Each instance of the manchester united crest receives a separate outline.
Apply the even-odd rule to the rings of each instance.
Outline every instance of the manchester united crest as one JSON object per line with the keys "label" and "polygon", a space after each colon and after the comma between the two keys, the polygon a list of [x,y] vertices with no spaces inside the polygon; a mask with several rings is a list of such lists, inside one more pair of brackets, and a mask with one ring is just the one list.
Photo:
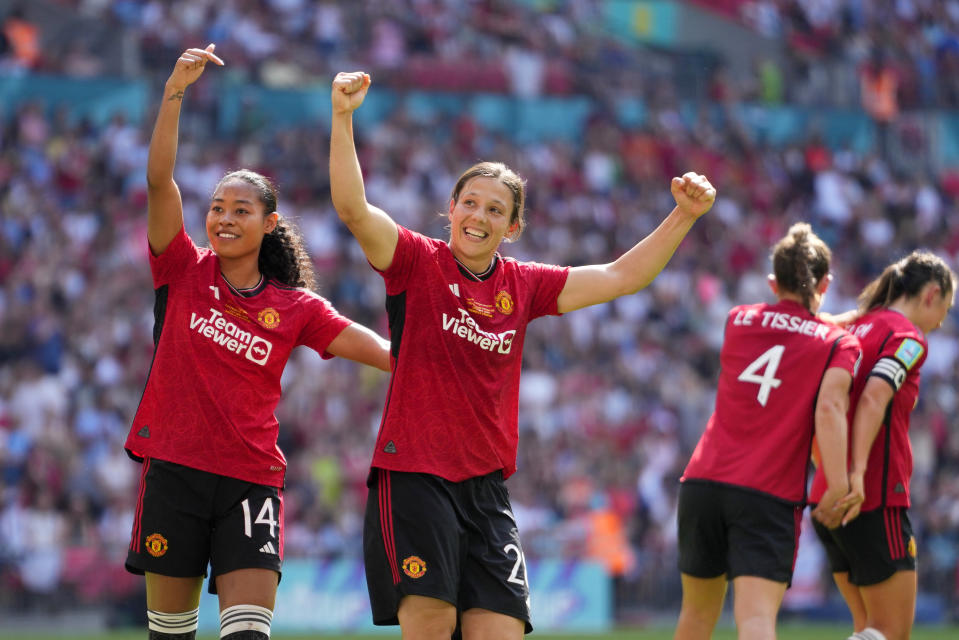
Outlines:
{"label": "manchester united crest", "polygon": [[280,317],[278,312],[274,308],[270,307],[271,308],[266,308],[260,311],[257,317],[258,322],[267,329],[272,329],[279,325],[280,321]]}
{"label": "manchester united crest", "polygon": [[411,556],[404,559],[402,565],[402,569],[406,575],[414,579],[422,577],[426,573],[427,569],[426,562],[417,556]]}
{"label": "manchester united crest", "polygon": [[915,558],[917,554],[917,546],[916,541],[914,536],[910,536],[908,544],[908,553],[910,557]]}
{"label": "manchester united crest", "polygon": [[168,546],[168,542],[165,537],[158,533],[154,533],[146,537],[145,543],[147,551],[154,557],[158,557],[162,556],[166,553]]}
{"label": "manchester united crest", "polygon": [[513,311],[514,307],[514,303],[511,296],[506,290],[500,290],[495,297],[495,306],[503,315],[510,315]]}

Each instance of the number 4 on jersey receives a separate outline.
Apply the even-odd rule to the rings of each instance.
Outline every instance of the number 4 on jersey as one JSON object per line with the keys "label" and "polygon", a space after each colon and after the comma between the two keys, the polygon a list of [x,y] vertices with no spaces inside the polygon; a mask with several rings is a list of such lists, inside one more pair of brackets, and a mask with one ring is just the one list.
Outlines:
{"label": "number 4 on jersey", "polygon": [[[784,345],[775,345],[766,351],[746,367],[738,377],[739,381],[760,385],[756,399],[765,408],[771,390],[780,386],[782,381],[774,377],[785,349]],[[758,375],[759,370],[763,370],[762,375]]]}

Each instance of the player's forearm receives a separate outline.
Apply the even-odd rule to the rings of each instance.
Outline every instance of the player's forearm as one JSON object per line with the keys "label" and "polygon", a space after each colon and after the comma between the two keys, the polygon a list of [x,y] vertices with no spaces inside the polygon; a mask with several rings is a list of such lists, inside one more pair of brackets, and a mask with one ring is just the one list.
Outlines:
{"label": "player's forearm", "polygon": [[634,293],[644,288],[656,278],[669,261],[698,217],[685,212],[676,206],[656,229],[610,265],[610,271],[614,274],[619,286],[619,295]]}
{"label": "player's forearm", "polygon": [[362,220],[369,212],[362,172],[354,143],[351,113],[334,113],[332,120],[330,146],[330,160],[329,164],[331,200],[341,220],[351,227]]}
{"label": "player's forearm", "polygon": [[852,452],[850,468],[850,472],[864,473],[868,462],[870,452],[875,439],[882,426],[886,408],[886,403],[882,403],[872,398],[867,394],[863,394],[857,405],[852,430]]}
{"label": "player's forearm", "polygon": [[848,434],[845,408],[841,401],[828,401],[817,403],[815,434],[820,456],[820,464],[830,489],[839,489],[844,493],[848,490],[847,461],[847,432]]}
{"label": "player's forearm", "polygon": [[185,93],[184,88],[177,87],[168,83],[164,88],[164,93],[151,139],[149,148],[147,166],[147,178],[148,186],[161,185],[172,180],[173,176],[178,144],[178,124],[182,102]]}

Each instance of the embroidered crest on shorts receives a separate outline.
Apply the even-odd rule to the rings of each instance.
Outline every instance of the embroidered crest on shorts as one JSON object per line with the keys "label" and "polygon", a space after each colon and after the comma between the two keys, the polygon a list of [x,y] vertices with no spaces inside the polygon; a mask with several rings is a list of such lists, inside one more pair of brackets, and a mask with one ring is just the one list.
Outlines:
{"label": "embroidered crest on shorts", "polygon": [[427,569],[426,563],[420,558],[414,555],[404,559],[402,565],[403,570],[406,575],[414,579],[422,577],[426,573]]}
{"label": "embroidered crest on shorts", "polygon": [[910,536],[908,544],[908,555],[913,558],[915,558],[917,554],[917,546],[916,541],[914,536]]}
{"label": "embroidered crest on shorts", "polygon": [[165,537],[158,533],[154,533],[147,536],[145,542],[147,550],[153,557],[160,557],[166,553],[168,546],[168,542]]}

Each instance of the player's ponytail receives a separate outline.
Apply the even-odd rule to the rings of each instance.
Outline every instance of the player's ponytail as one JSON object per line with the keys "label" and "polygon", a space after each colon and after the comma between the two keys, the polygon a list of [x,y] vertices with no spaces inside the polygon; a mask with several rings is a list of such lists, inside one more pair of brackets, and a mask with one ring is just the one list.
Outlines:
{"label": "player's ponytail", "polygon": [[901,297],[910,298],[919,294],[925,284],[931,281],[939,285],[944,296],[951,296],[954,290],[956,277],[944,260],[930,252],[917,250],[905,257],[887,266],[879,276],[865,287],[858,298],[859,310],[865,312],[873,309],[887,307]]}
{"label": "player's ponytail", "polygon": [[829,274],[831,259],[831,250],[813,231],[809,223],[796,223],[791,226],[786,235],[774,246],[772,257],[774,275],[778,285],[781,289],[800,295],[806,308],[810,309],[819,283]]}

